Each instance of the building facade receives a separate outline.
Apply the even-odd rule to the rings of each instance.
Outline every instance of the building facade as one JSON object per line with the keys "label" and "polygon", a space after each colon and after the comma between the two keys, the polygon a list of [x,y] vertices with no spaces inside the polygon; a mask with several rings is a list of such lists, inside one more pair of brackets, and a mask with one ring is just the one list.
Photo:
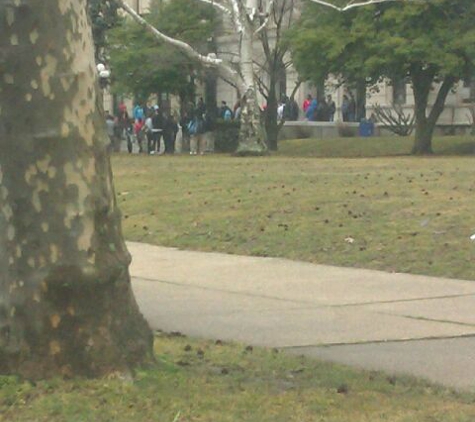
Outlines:
{"label": "building facade", "polygon": [[[400,81],[396,83],[381,83],[376,87],[365,89],[364,98],[358,98],[356,91],[352,93],[358,103],[364,103],[366,107],[366,117],[370,117],[376,105],[389,109],[395,105],[406,113],[412,113],[414,108],[414,98],[410,84],[405,81]],[[470,125],[474,123],[475,110],[474,106],[475,92],[475,82],[460,82],[448,96],[444,111],[439,120],[439,125]],[[325,85],[323,92],[310,82],[304,82],[296,92],[294,97],[297,103],[301,106],[307,95],[323,95],[331,95],[336,104],[337,111],[335,120],[341,120],[341,107],[344,94],[348,92],[347,88],[337,83],[332,83],[331,77]],[[233,30],[230,22],[224,18],[216,40],[216,52],[219,57],[232,63],[240,60],[238,49],[239,38]],[[286,67],[279,81],[276,89],[279,94],[291,95],[298,80],[298,74],[294,67],[291,65]],[[216,81],[217,102],[226,101],[228,105],[234,105],[238,100],[238,93],[234,87],[222,79]],[[139,13],[144,14],[148,12],[150,5],[150,0],[125,0]],[[265,65],[265,59],[261,43],[256,41],[254,54],[258,68],[263,69]],[[292,14],[292,20],[298,19],[299,0],[294,0]],[[265,83],[268,77],[263,70],[261,75]],[[435,100],[436,90],[431,93],[431,101]],[[272,29],[268,31],[270,35],[270,44],[272,41]],[[291,58],[286,56],[286,61],[291,62]],[[260,97],[263,105],[265,101],[264,97]],[[203,91],[198,90],[198,96]],[[304,118],[301,112],[300,119]]]}

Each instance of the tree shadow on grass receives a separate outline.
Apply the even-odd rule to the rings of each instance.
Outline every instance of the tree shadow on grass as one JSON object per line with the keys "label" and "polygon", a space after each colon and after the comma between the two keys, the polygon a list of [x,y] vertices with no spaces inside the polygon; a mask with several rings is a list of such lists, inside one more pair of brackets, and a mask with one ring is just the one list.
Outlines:
{"label": "tree shadow on grass", "polygon": [[475,141],[467,141],[469,142],[458,143],[449,146],[445,146],[445,148],[440,149],[436,148],[436,155],[451,155],[455,156],[474,155],[475,153]]}

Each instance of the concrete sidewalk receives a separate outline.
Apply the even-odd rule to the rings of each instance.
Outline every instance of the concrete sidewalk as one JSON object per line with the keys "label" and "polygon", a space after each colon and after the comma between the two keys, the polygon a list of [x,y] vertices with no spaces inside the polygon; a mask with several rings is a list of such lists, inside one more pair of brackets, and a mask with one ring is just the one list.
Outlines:
{"label": "concrete sidewalk", "polygon": [[364,368],[383,370],[391,373],[416,375],[448,386],[475,391],[475,282],[318,265],[273,258],[248,257],[213,253],[189,252],[137,243],[127,243],[133,258],[131,269],[134,291],[141,309],[153,328],[168,331],[178,331],[190,336],[214,339],[233,340],[255,345],[280,348]]}

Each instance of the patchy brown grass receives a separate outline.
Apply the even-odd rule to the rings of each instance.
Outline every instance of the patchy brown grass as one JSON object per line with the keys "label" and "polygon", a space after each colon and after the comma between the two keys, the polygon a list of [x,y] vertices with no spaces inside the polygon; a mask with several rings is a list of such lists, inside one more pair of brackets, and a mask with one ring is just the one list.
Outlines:
{"label": "patchy brown grass", "polygon": [[167,422],[290,422],[294,421],[357,422],[418,422],[427,421],[450,422],[472,422],[475,418],[475,397],[456,393],[408,378],[388,377],[380,373],[356,371],[342,366],[324,363],[315,360],[234,344],[213,343],[174,336],[159,335],[156,342],[157,364],[138,373],[135,381],[126,381],[114,378],[98,380],[51,380],[34,384],[19,381],[13,377],[0,377],[0,420],[12,422],[92,422],[112,422],[148,421]]}
{"label": "patchy brown grass", "polygon": [[[468,279],[475,279],[475,243],[468,239],[475,231],[473,157],[453,156],[418,157],[404,156],[361,158],[307,158],[280,156],[253,158],[235,158],[227,156],[178,157],[149,157],[120,155],[114,157],[113,163],[119,203],[124,215],[123,225],[126,237],[131,240],[190,249],[249,255],[281,257],[318,263]],[[370,149],[372,140],[365,139],[365,148]]]}

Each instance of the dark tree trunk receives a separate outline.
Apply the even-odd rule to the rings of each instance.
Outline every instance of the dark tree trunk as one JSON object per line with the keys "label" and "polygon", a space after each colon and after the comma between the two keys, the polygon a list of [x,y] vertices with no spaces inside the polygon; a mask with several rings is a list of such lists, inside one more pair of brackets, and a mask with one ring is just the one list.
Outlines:
{"label": "dark tree trunk", "polygon": [[275,77],[274,79],[271,74],[271,79],[267,101],[267,105],[264,116],[265,118],[265,125],[267,141],[268,146],[271,151],[277,151],[278,147],[277,141],[278,139],[279,128],[277,116],[277,98],[275,84]]}
{"label": "dark tree trunk", "polygon": [[107,149],[108,143],[96,90],[96,76],[92,38],[86,12],[86,0],[31,0],[0,3],[0,166],[0,373],[15,373],[30,378],[41,378],[51,376],[99,376],[113,372],[125,372],[152,359],[152,334],[133,297],[128,270],[130,259],[121,234],[120,214],[116,204]]}
{"label": "dark tree trunk", "polygon": [[418,109],[417,104],[415,107],[416,120],[415,123],[415,138],[413,147],[412,154],[417,155],[427,155],[433,153],[432,146],[432,140],[434,128],[433,126],[431,127],[428,122],[426,116],[426,110]]}
{"label": "dark tree trunk", "polygon": [[435,72],[432,69],[424,70],[418,69],[413,69],[411,74],[415,101],[415,137],[412,154],[419,155],[433,154],[432,145],[432,139],[437,122],[444,109],[446,97],[454,85],[456,79],[452,77],[446,77],[440,86],[434,103],[427,117],[428,100],[435,76]]}
{"label": "dark tree trunk", "polygon": [[215,69],[208,69],[205,78],[205,101],[206,109],[208,113],[208,117],[214,125],[218,113],[217,98],[217,81],[218,75]]}
{"label": "dark tree trunk", "polygon": [[366,95],[367,85],[365,80],[358,80],[356,87],[356,101],[357,99],[356,108],[356,121],[359,122],[366,117]]}
{"label": "dark tree trunk", "polygon": [[268,62],[269,76],[270,81],[268,86],[267,101],[264,117],[264,122],[266,134],[267,145],[271,151],[278,151],[278,136],[283,123],[278,121],[277,112],[279,99],[281,99],[286,93],[286,68],[278,49],[271,50],[268,44],[264,44],[264,50],[266,54]]}

